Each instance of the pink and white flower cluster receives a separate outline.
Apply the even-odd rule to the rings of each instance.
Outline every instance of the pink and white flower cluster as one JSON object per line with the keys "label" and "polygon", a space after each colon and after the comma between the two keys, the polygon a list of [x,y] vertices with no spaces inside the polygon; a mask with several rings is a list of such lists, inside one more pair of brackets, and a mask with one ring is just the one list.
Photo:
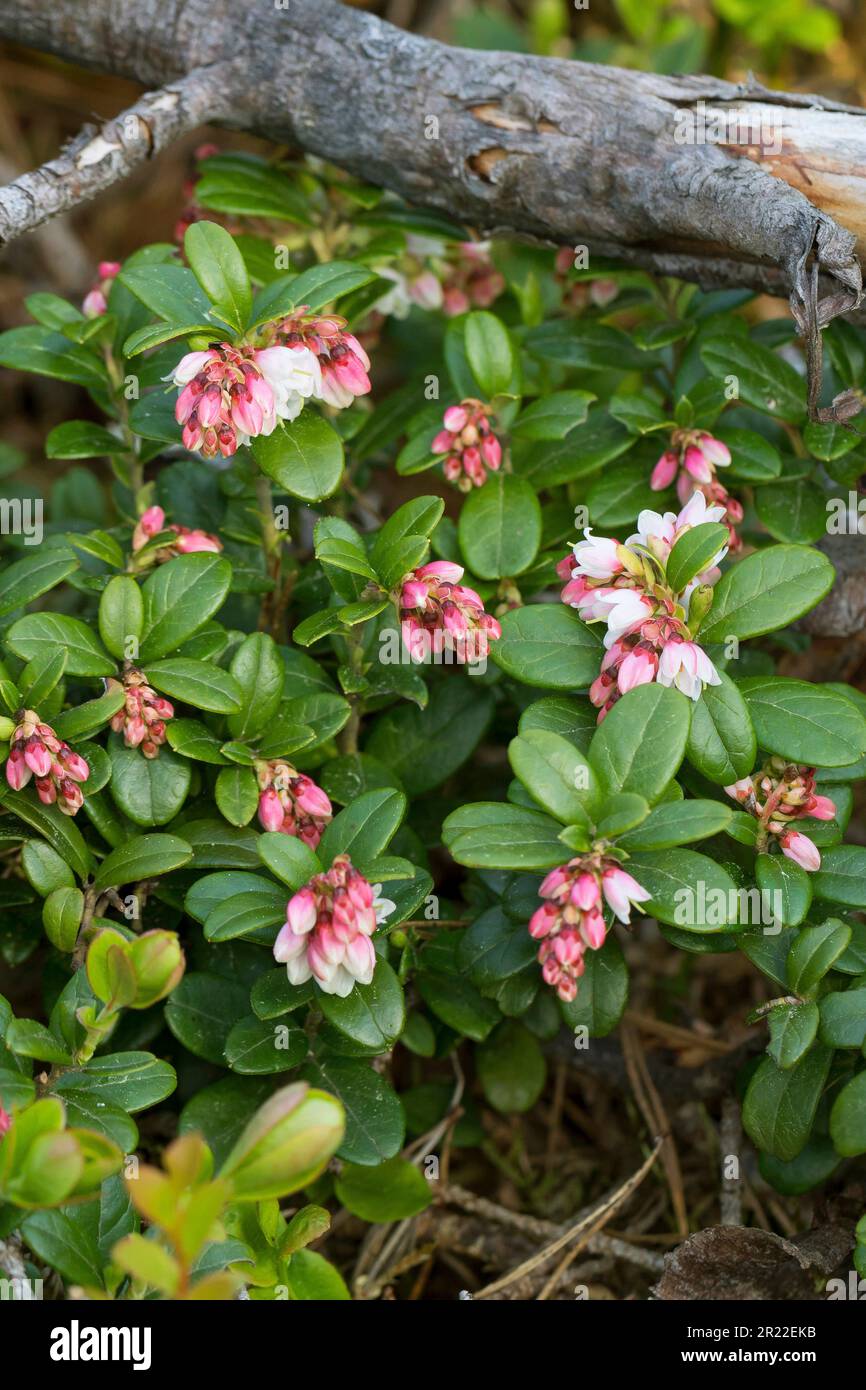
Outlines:
{"label": "pink and white flower cluster", "polygon": [[35,786],[40,801],[47,805],[56,803],[60,811],[73,817],[83,804],[83,794],[78,784],[86,781],[91,773],[86,760],[71,749],[68,744],[58,738],[50,725],[40,722],[38,714],[34,710],[24,709],[12,734],[9,756],[6,763],[6,776],[9,787],[20,791],[35,775]]}
{"label": "pink and white flower cluster", "polygon": [[150,686],[145,675],[134,667],[124,671],[122,682],[110,677],[106,682],[106,693],[123,689],[125,698],[124,706],[110,720],[111,729],[116,733],[123,735],[125,747],[140,748],[145,758],[152,760],[158,756],[160,747],[166,742],[166,722],[174,717],[173,705]]}
{"label": "pink and white flower cluster", "polygon": [[276,324],[276,343],[294,350],[305,348],[313,353],[319,364],[321,386],[315,394],[327,404],[337,408],[345,408],[351,405],[355,398],[366,394],[372,389],[369,376],[370,360],[364,348],[353,334],[346,332],[347,320],[337,315],[319,316],[311,315],[307,306],[301,306],[293,316]]}
{"label": "pink and white flower cluster", "polygon": [[833,820],[836,813],[835,803],[828,797],[815,793],[815,769],[788,763],[783,758],[775,756],[770,758],[759,772],[725,788],[726,792],[759,821],[758,851],[766,851],[772,839],[777,841],[783,854],[809,872],[820,870],[821,858],[818,848],[807,834],[792,828],[797,819],[808,817],[823,821]]}
{"label": "pink and white flower cluster", "polygon": [[654,681],[677,689],[697,701],[706,684],[720,685],[720,679],[709,657],[693,639],[688,617],[696,621],[698,605],[706,599],[709,587],[719,576],[717,565],[727,551],[723,547],[707,570],[676,595],[665,584],[664,571],[672,546],[687,530],[707,522],[720,521],[724,514],[720,507],[708,507],[703,494],[696,492],[679,514],[641,511],[637,531],[623,545],[612,538],[592,536],[590,528],[557,567],[558,575],[567,581],[561,595],[562,601],[577,609],[584,622],[604,621],[607,627],[604,643],[606,650],[599,675],[590,688],[590,700],[600,710],[599,723],[618,699],[636,686]]}
{"label": "pink and white flower cluster", "polygon": [[528,928],[531,936],[541,942],[538,953],[544,980],[567,1003],[576,997],[578,980],[585,970],[584,956],[586,949],[598,950],[604,943],[608,930],[602,910],[605,902],[619,922],[629,924],[632,906],[649,900],[650,894],[612,858],[595,853],[575,858],[549,872],[539,887],[539,895],[546,900],[531,917]]}
{"label": "pink and white flower cluster", "polygon": [[259,789],[258,818],[264,830],[294,835],[315,851],[327,825],[333,817],[332,805],[326,793],[309,777],[296,771],[290,764],[282,760],[261,760],[256,761],[255,768]]}
{"label": "pink and white flower cluster", "polygon": [[499,469],[502,458],[502,448],[499,440],[491,429],[486,407],[477,399],[467,398],[458,405],[447,408],[443,418],[443,427],[432,441],[432,453],[447,455],[443,463],[443,470],[446,480],[454,482],[461,491],[468,492],[473,485],[479,487],[486,481],[488,470],[495,471]]}
{"label": "pink and white flower cluster", "polygon": [[170,379],[180,389],[174,415],[182,428],[183,446],[208,458],[233,456],[240,445],[247,445],[253,437],[270,435],[280,420],[295,420],[309,398],[322,395],[320,360],[308,347],[236,348],[225,342],[202,351],[193,351],[183,356]]}
{"label": "pink and white flower cluster", "polygon": [[163,563],[178,555],[205,551],[218,553],[224,548],[218,537],[204,531],[175,524],[166,525],[164,509],[155,505],[147,509],[138,520],[132,538],[132,553],[137,553],[155,536],[164,531],[172,532],[175,539],[157,550],[152,558],[158,563]]}
{"label": "pink and white flower cluster", "polygon": [[618,297],[620,287],[616,280],[602,278],[589,280],[574,278],[570,273],[575,267],[575,253],[573,247],[562,247],[555,253],[554,266],[554,278],[560,287],[562,295],[562,307],[573,312],[581,312],[588,307],[605,308]]}
{"label": "pink and white flower cluster", "polygon": [[412,659],[420,662],[449,653],[458,664],[486,660],[490,641],[501,637],[501,627],[497,619],[485,611],[483,600],[474,590],[460,584],[464,571],[460,565],[445,560],[430,562],[410,572],[403,579],[398,599],[403,641]]}
{"label": "pink and white flower cluster", "polygon": [[352,865],[348,855],[338,855],[327,871],[317,875],[288,901],[286,922],[277,936],[273,950],[276,961],[286,964],[288,977],[292,985],[300,985],[313,978],[325,993],[346,997],[357,984],[370,984],[377,959],[371,938],[378,924],[372,885]]}
{"label": "pink and white flower cluster", "polygon": [[741,542],[735,528],[742,522],[744,513],[741,503],[729,494],[716,475],[716,469],[731,465],[731,454],[727,445],[706,431],[679,429],[672,432],[670,446],[660,457],[651,474],[650,485],[654,491],[663,491],[676,479],[677,493],[680,503],[686,503],[694,493],[701,492],[708,503],[720,506],[729,528],[731,549],[739,549]]}
{"label": "pink and white flower cluster", "polygon": [[122,267],[120,262],[103,261],[98,264],[98,281],[85,297],[82,304],[82,312],[86,318],[95,318],[99,317],[107,312],[107,300],[112,284]]}
{"label": "pink and white flower cluster", "polygon": [[504,291],[506,284],[504,276],[496,268],[490,258],[490,242],[463,242],[449,248],[446,265],[442,279],[442,309],[446,316],[453,317],[469,311],[473,308],[489,308]]}

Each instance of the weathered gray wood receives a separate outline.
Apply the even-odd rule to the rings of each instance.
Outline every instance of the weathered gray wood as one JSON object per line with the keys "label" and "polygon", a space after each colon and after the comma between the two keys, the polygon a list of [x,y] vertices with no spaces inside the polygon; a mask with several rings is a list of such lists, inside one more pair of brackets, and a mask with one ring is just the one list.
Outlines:
{"label": "weathered gray wood", "polygon": [[[830,213],[865,233],[862,170],[866,169],[866,122],[863,111],[824,100],[696,77],[678,79],[556,59],[451,48],[330,0],[153,0],[0,0],[0,35],[88,65],[184,93],[172,119],[154,125],[149,153],[197,121],[208,120],[299,146],[418,204],[445,212],[476,230],[575,246],[709,285],[738,285],[790,295],[791,307],[807,346],[812,418],[835,418],[833,410],[819,412],[820,329],[836,315],[858,308],[862,286],[855,236]],[[115,148],[82,172],[80,149],[0,192],[0,241],[7,241],[123,177],[142,157],[141,140],[133,150]],[[144,98],[155,109],[163,97]]]}

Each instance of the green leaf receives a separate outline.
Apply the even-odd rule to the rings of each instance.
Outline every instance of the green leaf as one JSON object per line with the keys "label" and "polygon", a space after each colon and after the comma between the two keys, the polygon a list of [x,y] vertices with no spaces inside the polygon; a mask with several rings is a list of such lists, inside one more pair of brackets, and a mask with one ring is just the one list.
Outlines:
{"label": "green leaf", "polygon": [[728,545],[729,535],[727,526],[713,523],[703,523],[686,531],[675,543],[668,558],[666,569],[667,582],[674,593],[681,593],[692,579],[710,567],[717,554]]}
{"label": "green leaf", "polygon": [[160,318],[174,324],[188,322],[207,323],[210,313],[211,303],[192,270],[175,263],[166,263],[156,266],[150,264],[137,267],[125,267],[117,278],[142,303]]}
{"label": "green leaf", "polygon": [[0,365],[22,371],[28,371],[61,380],[75,383],[96,391],[103,391],[107,385],[107,373],[103,361],[89,348],[73,344],[64,335],[37,325],[28,325],[0,334]]}
{"label": "green leaf", "polygon": [[43,1210],[30,1213],[21,1224],[21,1236],[37,1258],[59,1273],[69,1284],[102,1289],[104,1280],[103,1264],[97,1244],[91,1232],[65,1212],[57,1210]]}
{"label": "green leaf", "polygon": [[83,918],[85,903],[84,895],[78,888],[63,886],[52,890],[44,900],[42,917],[46,935],[53,946],[64,952],[72,952],[75,947],[81,922]]}
{"label": "green leaf", "polygon": [[[88,738],[105,726],[115,713],[121,709],[125,702],[125,692],[119,684],[115,689],[107,690],[105,694],[93,700],[85,702],[74,708],[64,711],[53,719],[53,726],[56,734],[65,740],[75,740]],[[83,749],[85,758],[92,764],[94,757],[93,747]],[[92,771],[85,790],[91,793],[94,789]]]}
{"label": "green leaf", "polygon": [[288,1028],[250,1016],[237,1021],[228,1034],[224,1047],[226,1061],[232,1070],[243,1075],[267,1075],[286,1071],[298,1066],[307,1054],[308,1040],[302,1028]]}
{"label": "green leaf", "polygon": [[402,1032],[405,1024],[405,1007],[402,987],[395,973],[385,960],[379,959],[371,983],[367,985],[357,984],[346,997],[321,992],[317,995],[316,1002],[327,1021],[341,1033],[366,1048],[371,1048],[380,1053],[390,1049]]}
{"label": "green leaf", "polygon": [[74,879],[72,871],[63,858],[45,841],[36,839],[26,840],[22,847],[21,856],[21,863],[29,883],[43,898],[59,888],[74,886]]}
{"label": "green leaf", "polygon": [[62,1096],[66,1090],[86,1091],[109,1105],[116,1106],[131,1113],[156,1105],[174,1091],[176,1084],[176,1075],[172,1066],[144,1051],[115,1052],[107,1056],[95,1058],[85,1066],[67,1071],[53,1083],[53,1090]]}
{"label": "green leaf", "polygon": [[768,1018],[770,1040],[767,1051],[780,1070],[787,1070],[796,1065],[810,1048],[816,1037],[819,1018],[818,1006],[814,1001],[801,1004],[780,1006],[771,1011]]}
{"label": "green leaf", "polygon": [[533,798],[540,806],[565,824],[585,822],[587,816],[594,816],[600,808],[601,793],[598,781],[592,767],[574,745],[558,734],[531,729],[511,741],[508,751],[509,760],[514,771]]}
{"label": "green leaf", "polygon": [[658,801],[680,766],[688,738],[691,703],[680,692],[653,683],[633,689],[618,701],[592,738],[588,755],[602,785],[610,792],[633,792],[644,797],[651,805]]}
{"label": "green leaf", "polygon": [[25,1056],[60,1065],[69,1065],[72,1061],[70,1054],[45,1026],[31,1019],[14,1019],[7,1025],[4,1042],[7,1048],[18,1055]]}
{"label": "green leaf", "polygon": [[726,870],[709,857],[690,850],[672,849],[653,853],[634,855],[628,866],[629,871],[651,895],[651,901],[640,905],[643,911],[670,925],[698,933],[718,933],[737,920],[739,901],[736,884]]}
{"label": "green leaf", "polygon": [[705,340],[700,349],[700,355],[709,372],[718,379],[737,378],[740,399],[759,410],[795,425],[806,423],[805,383],[799,373],[779,355],[761,344],[742,338],[717,337]]}
{"label": "green leaf", "polygon": [[44,805],[28,790],[16,792],[0,782],[0,803],[26,824],[35,829],[68,864],[80,878],[86,877],[92,869],[92,856],[79,830],[70,817],[63,815],[55,805]]}
{"label": "green leaf", "polygon": [[756,857],[755,872],[757,884],[767,902],[771,903],[774,918],[787,926],[797,926],[804,920],[812,901],[811,875],[786,856],[761,853]]}
{"label": "green leaf", "polygon": [[473,573],[483,579],[495,579],[519,574],[531,564],[538,552],[542,531],[541,509],[534,490],[528,482],[511,474],[498,472],[491,475],[482,487],[473,491],[467,498],[461,510],[458,532],[461,551],[466,564]]}
{"label": "green leaf", "polygon": [[567,1025],[573,1030],[585,1027],[589,1037],[606,1036],[616,1027],[626,1006],[629,984],[627,967],[618,941],[611,933],[599,950],[587,951],[584,957],[584,973],[579,980],[577,997],[572,1002],[559,1001],[560,1011]]}
{"label": "green leaf", "polygon": [[744,678],[739,684],[761,747],[795,762],[828,767],[841,766],[854,762],[866,752],[866,720],[852,700],[825,687],[794,679],[773,676]]}
{"label": "green leaf", "polygon": [[301,1072],[304,1079],[336,1096],[343,1105],[346,1117],[346,1134],[336,1155],[347,1162],[373,1167],[396,1155],[402,1146],[405,1130],[405,1123],[401,1104],[392,1087],[365,1062],[354,1058],[322,1056],[316,1062],[308,1063]]}
{"label": "green leaf", "polygon": [[461,935],[456,957],[459,968],[468,972],[473,984],[482,990],[497,985],[526,969],[536,959],[537,947],[527,930],[525,916],[515,923],[506,916],[500,908],[494,907],[482,913]]}
{"label": "green leaf", "polygon": [[630,852],[667,849],[712,836],[724,830],[731,820],[731,809],[716,801],[692,799],[684,801],[665,802],[656,806],[642,823],[618,837],[618,846]]}
{"label": "green leaf", "polygon": [[260,435],[251,442],[253,457],[263,473],[290,494],[305,501],[316,502],[332,495],[340,482],[343,470],[343,445],[340,437],[330,424],[308,407],[295,420],[275,429],[269,436]]}
{"label": "green leaf", "polygon": [[851,928],[837,919],[830,918],[821,925],[803,928],[791,947],[787,960],[786,969],[787,982],[792,991],[801,996],[811,993],[831,968],[836,960],[845,950],[850,940]]}
{"label": "green leaf", "polygon": [[176,816],[185,802],[191,779],[191,769],[189,761],[173,753],[170,748],[160,747],[158,758],[146,759],[138,749],[125,747],[118,736],[110,740],[109,751],[112,766],[111,795],[119,810],[137,825],[148,827],[166,824]]}
{"label": "green leaf", "polygon": [[382,1223],[404,1220],[425,1210],[433,1200],[432,1188],[417,1166],[403,1158],[395,1157],[373,1168],[345,1164],[335,1182],[336,1194],[342,1205],[356,1216],[371,1223]]}
{"label": "green leaf", "polygon": [[280,832],[267,832],[258,836],[258,851],[262,861],[278,879],[294,891],[300,890],[314,875],[322,872],[323,865],[318,857],[310,848],[294,837]]}
{"label": "green leaf", "polygon": [[291,1257],[286,1276],[292,1301],[346,1301],[352,1298],[342,1277],[334,1266],[317,1252],[305,1249],[296,1251]]}
{"label": "green leaf", "polygon": [[483,1041],[501,1017],[500,1011],[492,1001],[483,997],[470,981],[459,975],[423,970],[416,975],[416,983],[422,998],[432,1012],[446,1024],[457,1032],[477,1042]]}
{"label": "green leaf", "polygon": [[531,1110],[541,1095],[546,1079],[546,1063],[538,1041],[523,1025],[515,1020],[507,1019],[478,1047],[475,1055],[478,1075],[486,1099],[493,1108],[505,1114],[521,1114]]}
{"label": "green leaf", "polygon": [[760,635],[787,626],[815,606],[833,586],[834,568],[821,552],[801,545],[777,545],[754,553],[737,562],[715,586],[713,605],[700,631],[700,642],[723,642],[731,636],[743,639]]}
{"label": "green leaf", "polygon": [[326,828],[318,847],[318,857],[327,865],[336,855],[347,854],[357,863],[373,859],[384,851],[403,819],[406,809],[406,799],[401,793],[389,788],[379,788],[363,794],[338,814]]}
{"label": "green leaf", "polygon": [[537,604],[511,610],[503,617],[501,639],[491,644],[491,657],[507,674],[529,685],[571,691],[588,687],[599,673],[603,650],[600,636],[581,621],[574,610],[562,604]]}
{"label": "green leaf", "polygon": [[819,1033],[821,1041],[828,1046],[838,1048],[861,1048],[866,1040],[866,987],[827,994],[819,1001],[820,1018]]}
{"label": "green leaf", "polygon": [[866,1152],[866,1069],[851,1079],[840,1091],[833,1105],[830,1116],[830,1133],[837,1152],[846,1157],[859,1155]]}
{"label": "green leaf", "polygon": [[249,823],[255,814],[259,799],[259,789],[256,775],[251,768],[239,766],[222,768],[217,777],[214,794],[217,806],[222,814],[232,825],[243,826]]}
{"label": "green leaf", "polygon": [[721,685],[705,687],[701,696],[693,705],[686,755],[691,763],[709,780],[719,785],[730,785],[748,775],[753,769],[757,751],[757,740],[747,705],[736,685],[725,673],[720,673]]}
{"label": "green leaf", "polygon": [[755,483],[762,483],[779,476],[781,472],[781,458],[777,448],[757,432],[747,430],[721,428],[713,431],[729,448],[732,456],[730,465],[726,472],[732,477]]}
{"label": "green leaf", "polygon": [[580,390],[564,390],[546,394],[524,409],[512,426],[512,435],[519,438],[533,440],[561,440],[567,438],[571,431],[586,420],[588,406],[596,399],[594,394]]}
{"label": "green leaf", "polygon": [[814,892],[817,897],[853,907],[866,907],[866,848],[856,845],[843,845],[824,851],[820,870],[811,876]]}
{"label": "green leaf", "polygon": [[248,1015],[248,992],[239,981],[203,971],[188,972],[169,997],[165,1006],[165,1020],[174,1036],[193,1054],[218,1065],[226,1065],[225,1045],[233,1026]]}
{"label": "green leaf", "polygon": [[239,685],[234,677],[213,663],[183,658],[173,658],[147,664],[146,673],[149,683],[159,692],[203,710],[233,715],[241,708],[243,696]]}
{"label": "green leaf", "polygon": [[78,568],[78,561],[72,551],[61,548],[46,548],[40,553],[31,553],[26,558],[10,564],[0,576],[0,617],[22,607],[56,586]]}
{"label": "green leaf", "polygon": [[234,739],[248,739],[260,734],[271,725],[278,711],[282,695],[285,675],[283,663],[276,645],[271,637],[263,633],[254,633],[245,638],[235,652],[230,668],[232,681],[238,688],[240,697],[238,710],[228,721],[229,731]]}
{"label": "green leaf", "polygon": [[531,810],[498,802],[465,805],[447,817],[442,828],[442,840],[454,860],[468,867],[545,870],[555,867],[564,860],[563,846],[559,838],[560,824],[547,815]]}
{"label": "green leaf", "polygon": [[221,606],[227,594],[231,580],[231,566],[225,558],[211,553],[194,553],[176,557],[158,568],[143,585],[144,619],[140,658],[145,663],[153,661],[176,649],[206,623]]}
{"label": "green leaf", "polygon": [[120,661],[128,654],[131,637],[137,643],[142,633],[144,608],[141,590],[137,582],[130,576],[118,575],[111,578],[100,598],[98,622],[100,636],[108,651]]}
{"label": "green leaf", "polygon": [[136,836],[107,856],[98,869],[93,884],[99,890],[109,887],[116,887],[172,871],[188,862],[192,854],[191,846],[177,836],[165,834]]}
{"label": "green leaf", "polygon": [[509,390],[515,368],[515,356],[508,330],[494,314],[484,311],[476,311],[468,314],[464,324],[466,356],[473,375],[487,398],[491,398]]}
{"label": "green leaf", "polygon": [[332,261],[310,268],[298,275],[281,277],[271,283],[258,295],[255,303],[251,325],[253,327],[276,318],[288,316],[298,307],[305,304],[312,312],[321,309],[343,296],[365,285],[375,278],[375,272],[365,267],[344,261]]}
{"label": "green leaf", "polygon": [[184,252],[194,275],[217,312],[239,332],[244,328],[252,308],[252,295],[248,273],[239,249],[230,234],[218,224],[199,220],[188,227],[184,239]]}
{"label": "green leaf", "polygon": [[108,655],[98,637],[82,620],[61,614],[42,612],[25,616],[13,624],[7,635],[8,645],[15,654],[28,662],[56,652],[58,646],[67,650],[66,675],[105,676],[115,674],[115,661]]}
{"label": "green leaf", "polygon": [[452,671],[450,679],[432,686],[428,707],[422,709],[403,703],[379,716],[366,742],[364,751],[374,756],[390,769],[410,797],[422,796],[446,780],[471,756],[486,730],[493,713],[493,703],[490,692],[480,687],[469,678],[460,678]]}
{"label": "green leaf", "polygon": [[769,1056],[761,1062],[750,1081],[743,1105],[743,1123],[746,1131],[758,1148],[784,1161],[792,1161],[807,1144],[832,1058],[832,1052],[820,1044],[815,1044],[794,1067],[782,1071]]}

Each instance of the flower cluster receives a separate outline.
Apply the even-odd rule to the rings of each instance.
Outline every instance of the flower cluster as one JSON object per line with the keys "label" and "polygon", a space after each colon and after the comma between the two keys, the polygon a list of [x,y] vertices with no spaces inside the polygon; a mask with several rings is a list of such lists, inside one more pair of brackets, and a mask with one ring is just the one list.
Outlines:
{"label": "flower cluster", "polygon": [[672,432],[670,446],[660,457],[651,474],[650,485],[654,491],[664,490],[676,480],[677,494],[681,503],[686,503],[695,492],[701,492],[708,503],[720,506],[729,528],[731,549],[737,549],[742,544],[735,528],[743,519],[743,508],[739,501],[730,495],[715,475],[717,468],[730,466],[732,453],[724,443],[707,432],[699,430],[678,429]]}
{"label": "flower cluster", "polygon": [[218,537],[199,529],[194,529],[175,524],[166,525],[164,509],[156,505],[147,509],[138,520],[132,538],[132,553],[137,553],[154,537],[165,531],[173,533],[175,539],[155,552],[153,557],[157,563],[162,563],[178,555],[202,551],[219,552],[224,548]]}
{"label": "flower cluster", "polygon": [[290,764],[282,760],[262,760],[256,760],[255,769],[259,788],[258,817],[261,825],[267,831],[284,833],[295,836],[315,851],[327,825],[332,817],[332,805],[326,793],[309,777],[296,771]]}
{"label": "flower cluster", "polygon": [[486,481],[488,469],[494,471],[499,469],[502,457],[501,443],[491,429],[485,405],[473,398],[466,398],[458,405],[449,407],[444,413],[443,426],[432,442],[432,453],[445,455],[443,469],[446,480],[454,482],[461,491],[469,491],[473,485],[480,487]]}
{"label": "flower cluster", "polygon": [[366,394],[372,389],[369,377],[370,360],[364,348],[353,334],[346,332],[347,320],[336,315],[321,317],[310,314],[306,306],[301,305],[293,317],[279,321],[275,328],[277,344],[294,349],[306,348],[316,356],[320,370],[320,389],[314,393],[327,404],[341,409],[350,406],[355,398]]}
{"label": "flower cluster", "polygon": [[442,308],[447,317],[453,317],[469,311],[473,308],[488,308],[504,291],[506,281],[490,259],[490,242],[463,242],[451,247],[442,278]]}
{"label": "flower cluster", "polygon": [[413,305],[426,311],[441,310],[450,318],[476,308],[487,308],[504,292],[506,281],[490,259],[490,242],[467,242],[448,244],[438,238],[410,234],[406,241],[406,252],[397,262],[377,267],[377,274],[391,282],[391,287],[375,302],[374,311],[380,315],[405,319]]}
{"label": "flower cluster", "polygon": [[71,749],[68,744],[58,738],[50,725],[40,722],[37,712],[25,708],[21,713],[12,735],[10,751],[6,766],[7,783],[16,791],[29,784],[31,776],[35,776],[35,785],[40,801],[47,805],[56,803],[62,813],[74,816],[83,803],[83,794],[78,784],[86,781],[91,773],[86,760]]}
{"label": "flower cluster", "polygon": [[121,263],[117,262],[103,261],[98,264],[98,281],[85,297],[82,304],[82,311],[86,318],[95,318],[99,317],[107,312],[107,301],[112,283],[121,270]]}
{"label": "flower cluster", "polygon": [[182,428],[183,446],[192,451],[200,451],[204,458],[231,457],[254,437],[271,435],[280,420],[295,420],[308,398],[321,395],[321,372],[318,357],[307,347],[236,348],[225,342],[205,350],[189,352],[181,359],[170,379],[180,389],[174,415]]}
{"label": "flower cluster", "polygon": [[292,985],[299,985],[313,978],[325,993],[347,997],[356,983],[369,984],[373,976],[376,958],[371,938],[378,924],[374,888],[352,865],[348,855],[337,855],[328,871],[316,876],[287,902],[287,921],[277,936],[273,949],[276,961],[286,964],[288,977]]}
{"label": "flower cluster", "polygon": [[160,746],[166,742],[166,722],[174,716],[174,709],[171,703],[162,697],[148,684],[147,677],[139,670],[132,668],[125,671],[121,681],[111,677],[106,682],[106,693],[123,690],[126,702],[111,720],[111,728],[116,733],[123,734],[125,745],[131,748],[139,748],[146,758],[153,759],[158,756]]}
{"label": "flower cluster", "polygon": [[561,247],[556,253],[554,263],[554,279],[559,286],[562,294],[562,307],[573,312],[579,312],[590,306],[602,309],[615,300],[619,293],[619,285],[615,280],[607,279],[586,280],[573,278],[571,272],[575,266],[575,257],[573,247]]}
{"label": "flower cluster", "polygon": [[691,527],[722,520],[722,507],[708,507],[702,493],[696,493],[679,514],[642,511],[638,519],[638,531],[622,544],[611,538],[593,537],[589,529],[556,569],[565,582],[561,600],[577,609],[584,622],[603,621],[608,625],[604,643],[606,649],[599,676],[590,688],[590,700],[600,710],[599,723],[620,696],[636,686],[654,681],[678,689],[696,701],[706,684],[720,684],[720,679],[709,657],[693,639],[692,629],[706,613],[724,548],[714,558],[710,567],[677,595],[665,583],[665,566],[674,543]]}
{"label": "flower cluster", "polygon": [[806,816],[823,821],[832,820],[837,812],[832,799],[815,793],[815,769],[788,763],[782,757],[772,756],[760,771],[725,788],[726,792],[759,822],[757,846],[759,851],[766,851],[773,838],[778,842],[783,854],[809,872],[816,872],[822,863],[819,850],[809,836],[792,828],[794,822]]}
{"label": "flower cluster", "polygon": [[585,968],[584,955],[586,949],[598,950],[604,943],[608,931],[602,910],[605,901],[619,922],[629,923],[632,906],[649,900],[650,894],[612,858],[596,852],[575,858],[549,872],[539,887],[539,895],[546,900],[531,917],[528,928],[531,936],[541,942],[538,953],[544,979],[565,1002],[573,1000],[577,992],[577,983]]}
{"label": "flower cluster", "polygon": [[487,658],[490,640],[502,636],[499,621],[485,611],[483,601],[475,591],[459,583],[464,572],[462,567],[450,561],[433,561],[407,574],[402,583],[399,596],[399,608],[403,641],[412,659],[419,662],[449,652],[459,664],[481,661]]}

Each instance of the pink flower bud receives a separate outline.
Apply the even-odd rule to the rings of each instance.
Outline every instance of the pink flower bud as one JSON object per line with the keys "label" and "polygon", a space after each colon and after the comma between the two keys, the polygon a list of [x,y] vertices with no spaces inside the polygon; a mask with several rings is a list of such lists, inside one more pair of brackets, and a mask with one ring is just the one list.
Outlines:
{"label": "pink flower bud", "polygon": [[702,434],[700,438],[700,450],[704,456],[713,467],[724,467],[731,464],[731,453],[729,448],[720,440],[709,434]]}
{"label": "pink flower bud", "polygon": [[581,924],[581,933],[588,947],[594,950],[600,949],[606,939],[607,927],[600,910],[594,909],[584,914]]}
{"label": "pink flower bud", "polygon": [[670,486],[676,476],[679,466],[678,454],[669,450],[663,453],[652,470],[650,478],[650,488],[655,491],[660,491]]}
{"label": "pink flower bud", "polygon": [[836,807],[834,802],[826,796],[815,795],[806,806],[806,815],[824,821],[833,820],[836,814]]}
{"label": "pink flower bud", "polygon": [[289,901],[287,908],[287,920],[295,933],[308,933],[316,926],[317,914],[316,901],[313,893],[308,887],[300,890]]}
{"label": "pink flower bud", "polygon": [[809,872],[815,872],[820,869],[821,859],[819,851],[811,839],[803,833],[792,831],[788,831],[779,836],[779,841],[783,854]]}
{"label": "pink flower bud", "polygon": [[30,780],[32,773],[26,762],[23,750],[19,745],[12,748],[6,763],[6,775],[8,784],[15,790],[21,790]]}
{"label": "pink flower bud", "polygon": [[258,819],[266,831],[275,832],[280,831],[283,823],[284,813],[279,794],[272,788],[261,793],[258,804]]}
{"label": "pink flower bud", "polygon": [[582,911],[586,911],[598,905],[601,895],[596,877],[588,872],[584,872],[579,875],[572,888],[570,896],[572,903]]}
{"label": "pink flower bud", "polygon": [[469,417],[469,413],[465,406],[459,405],[447,408],[444,414],[443,421],[446,430],[452,433],[458,433],[462,431],[468,422]]}
{"label": "pink flower bud", "polygon": [[695,446],[690,446],[685,450],[684,463],[685,470],[699,483],[711,483],[713,475],[711,467],[703,452]]}
{"label": "pink flower bud", "polygon": [[44,744],[35,737],[25,743],[24,752],[24,758],[27,765],[34,774],[39,777],[46,777],[52,769],[52,756]]}

